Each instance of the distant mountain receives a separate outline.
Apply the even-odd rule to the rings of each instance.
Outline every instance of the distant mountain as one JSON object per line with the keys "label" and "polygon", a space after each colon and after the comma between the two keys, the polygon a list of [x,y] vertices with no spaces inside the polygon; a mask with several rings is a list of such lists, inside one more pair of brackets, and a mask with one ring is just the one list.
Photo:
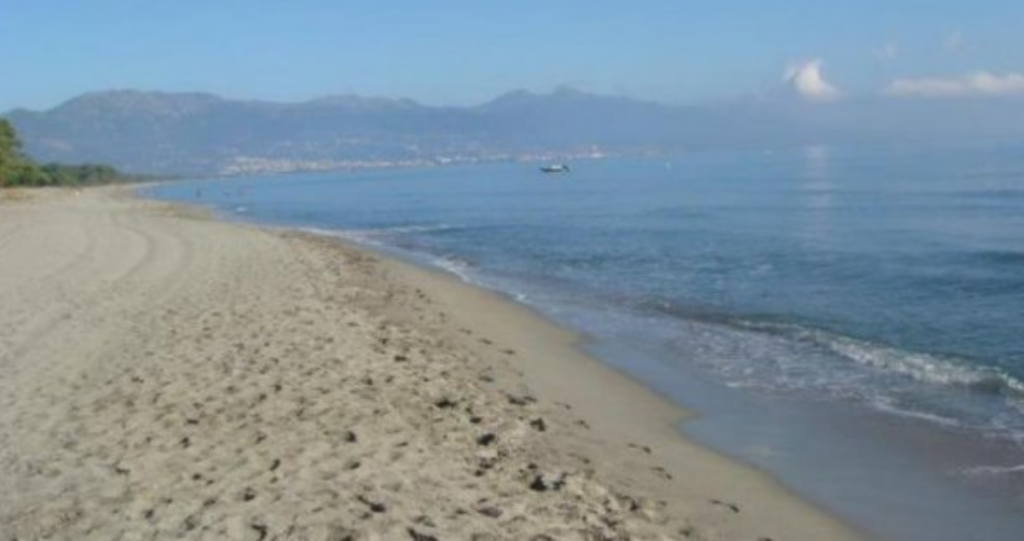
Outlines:
{"label": "distant mountain", "polygon": [[1024,107],[1020,100],[848,100],[827,104],[807,104],[783,95],[692,107],[677,107],[622,97],[602,96],[564,89],[543,95],[517,90],[475,107],[434,107],[407,100],[335,95],[299,103],[231,100],[203,93],[170,93],[123,90],[84,94],[45,112],[16,110],[6,114],[24,138],[27,152],[40,161],[109,163],[126,171],[168,174],[215,174],[252,171],[278,171],[440,161],[479,160],[534,156],[571,156],[595,153],[670,153],[704,148],[801,145],[944,137],[1024,136]]}
{"label": "distant mountain", "polygon": [[299,103],[224,100],[208,94],[176,94],[117,90],[83,95],[45,112],[17,110],[6,115],[23,135],[28,153],[44,161],[104,161],[132,171],[187,174],[205,174],[237,170],[246,166],[288,169],[377,162],[486,159],[534,154],[577,154],[599,149],[623,152],[660,148],[680,127],[680,111],[663,105],[565,90],[546,95],[514,92],[477,107],[428,107],[412,101],[350,96],[332,96]]}

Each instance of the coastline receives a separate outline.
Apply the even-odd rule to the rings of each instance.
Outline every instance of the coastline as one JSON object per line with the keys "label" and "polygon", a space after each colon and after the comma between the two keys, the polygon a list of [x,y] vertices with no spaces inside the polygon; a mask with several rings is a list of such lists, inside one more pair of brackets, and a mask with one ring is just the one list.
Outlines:
{"label": "coastline", "polygon": [[[571,404],[569,411],[585,422],[596,434],[577,441],[567,437],[566,446],[602,445],[600,452],[622,483],[636,483],[659,499],[674,503],[674,512],[696,516],[695,522],[714,524],[724,539],[742,539],[752,534],[742,526],[734,530],[720,517],[722,503],[735,505],[755,523],[768,525],[778,533],[771,539],[860,539],[862,535],[796,495],[766,473],[718,453],[686,438],[678,426],[699,413],[681,408],[636,379],[586,353],[582,348],[584,338],[552,321],[536,311],[501,294],[470,284],[445,271],[423,267],[384,255],[380,264],[399,277],[400,281],[427,292],[455,324],[495,338],[492,345],[474,343],[473,336],[455,332],[446,336],[486,358],[494,347],[509,346],[521,355],[514,371],[541,400]],[[667,483],[638,480],[637,476],[652,473],[657,480],[680,481]],[[347,247],[353,243],[338,239]]]}
{"label": "coastline", "polygon": [[[18,443],[0,454],[4,485],[33,488],[3,495],[0,531],[9,528],[21,539],[46,530],[59,537],[91,532],[160,530],[168,537],[224,534],[234,538],[286,535],[290,526],[312,539],[347,532],[370,539],[420,535],[490,539],[552,535],[556,538],[661,539],[856,539],[857,533],[796,496],[765,474],[686,440],[675,427],[688,414],[627,376],[581,352],[577,336],[517,303],[439,272],[418,267],[348,243],[301,233],[216,221],[197,209],[138,199],[122,190],[94,189],[79,195],[45,193],[34,201],[10,203],[31,210],[0,217],[0,233],[13,244],[17,232],[51,220],[69,227],[84,219],[86,234],[70,244],[71,261],[33,260],[29,245],[19,254],[23,268],[0,280],[0,294],[25,303],[26,311],[10,311],[12,333],[0,337],[0,360],[14,369],[3,384],[7,410],[0,424],[5,441]],[[25,320],[37,299],[17,296],[19,276],[48,275],[66,281],[86,264],[104,280],[95,286],[55,284],[72,310],[40,322]],[[57,433],[83,438],[54,457],[77,469],[91,456],[114,474],[73,477],[58,465],[39,488],[31,484],[33,468],[23,453],[55,447]],[[295,391],[284,397],[239,391],[245,401],[204,394],[208,418],[180,418],[181,409],[203,409],[159,390],[188,395],[229,387],[238,378],[263,385],[275,377],[288,379]],[[68,419],[69,402],[113,426],[119,424],[129,451],[119,457],[109,445],[88,454],[93,419]],[[180,488],[194,483],[184,473],[199,448],[220,467],[214,488]],[[88,378],[97,371],[109,378],[101,388],[78,386],[58,370],[21,368],[60,356],[60,366]],[[142,243],[116,270],[104,263],[118,234]],[[174,434],[155,444],[143,438],[144,418],[151,416]],[[317,423],[328,415],[350,416],[355,428],[335,434]],[[296,420],[276,417],[277,407],[259,411],[265,401],[316,412]],[[156,479],[158,487],[180,496],[158,512],[159,497],[146,487]],[[268,456],[253,443],[253,430],[275,445]],[[350,471],[353,446],[363,446],[358,473]],[[117,522],[100,517],[105,506],[124,510]],[[159,395],[148,408],[138,395],[140,386]],[[58,346],[78,343],[85,336],[93,338],[71,355]],[[29,437],[33,418],[50,430]],[[333,492],[334,504],[312,505],[317,498]],[[37,233],[54,243],[60,228]],[[32,397],[18,390],[36,387],[46,392]],[[202,432],[207,423],[232,430]],[[176,401],[155,412],[159,399]],[[131,397],[131,407],[109,399]],[[294,455],[300,465],[280,464]]]}

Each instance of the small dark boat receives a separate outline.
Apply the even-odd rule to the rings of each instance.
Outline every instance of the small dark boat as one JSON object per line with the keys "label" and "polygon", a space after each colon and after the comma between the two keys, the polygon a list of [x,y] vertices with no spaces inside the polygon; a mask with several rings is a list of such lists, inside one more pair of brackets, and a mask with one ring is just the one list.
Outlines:
{"label": "small dark boat", "polygon": [[554,165],[541,166],[540,170],[544,173],[566,173],[570,172],[569,166],[565,164],[558,164]]}

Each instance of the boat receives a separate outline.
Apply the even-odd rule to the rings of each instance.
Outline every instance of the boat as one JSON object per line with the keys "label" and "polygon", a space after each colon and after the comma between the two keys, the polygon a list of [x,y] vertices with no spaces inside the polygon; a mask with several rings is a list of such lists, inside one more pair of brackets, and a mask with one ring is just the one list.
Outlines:
{"label": "boat", "polygon": [[543,166],[539,169],[544,173],[566,173],[570,172],[569,166],[565,164],[556,164]]}

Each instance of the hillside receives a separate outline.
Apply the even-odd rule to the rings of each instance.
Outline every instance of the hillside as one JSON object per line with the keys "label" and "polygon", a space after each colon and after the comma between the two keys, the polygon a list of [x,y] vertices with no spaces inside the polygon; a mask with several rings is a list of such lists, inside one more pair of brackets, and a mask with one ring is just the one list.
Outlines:
{"label": "hillside", "polygon": [[165,174],[215,174],[282,171],[534,157],[562,158],[597,153],[615,154],[668,153],[698,149],[869,142],[950,137],[1014,137],[1024,135],[1024,108],[1020,99],[990,102],[927,100],[917,103],[880,98],[823,105],[802,103],[783,94],[701,106],[679,107],[621,97],[601,96],[565,89],[544,95],[517,91],[473,107],[434,107],[407,100],[337,95],[298,103],[232,100],[202,93],[170,93],[124,90],[84,94],[47,111],[14,110],[5,115],[22,135],[27,153],[41,162],[107,162],[126,171]]}

